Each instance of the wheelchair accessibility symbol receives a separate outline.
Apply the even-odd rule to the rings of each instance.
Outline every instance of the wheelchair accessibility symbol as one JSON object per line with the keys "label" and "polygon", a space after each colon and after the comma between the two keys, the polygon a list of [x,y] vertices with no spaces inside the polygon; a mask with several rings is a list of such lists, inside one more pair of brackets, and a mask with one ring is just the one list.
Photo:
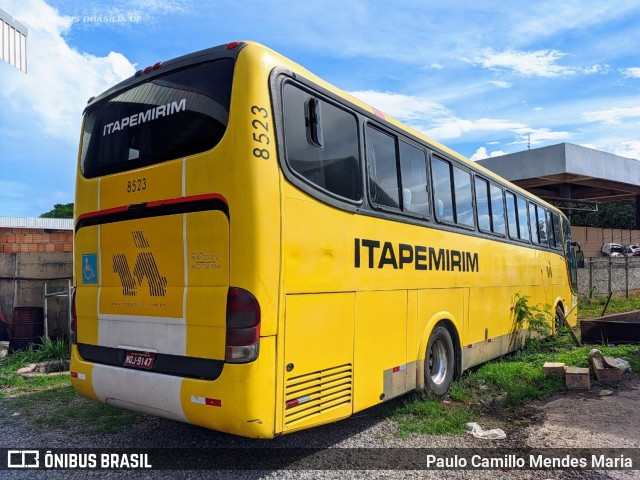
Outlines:
{"label": "wheelchair accessibility symbol", "polygon": [[97,283],[97,254],[83,254],[82,257],[82,284],[93,284]]}

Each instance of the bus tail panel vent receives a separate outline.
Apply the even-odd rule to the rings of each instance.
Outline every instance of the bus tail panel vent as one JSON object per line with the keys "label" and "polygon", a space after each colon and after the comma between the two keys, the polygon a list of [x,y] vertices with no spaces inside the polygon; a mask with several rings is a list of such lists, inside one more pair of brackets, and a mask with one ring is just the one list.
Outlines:
{"label": "bus tail panel vent", "polygon": [[289,430],[348,416],[351,412],[353,377],[353,369],[351,363],[287,379],[285,387],[284,429]]}

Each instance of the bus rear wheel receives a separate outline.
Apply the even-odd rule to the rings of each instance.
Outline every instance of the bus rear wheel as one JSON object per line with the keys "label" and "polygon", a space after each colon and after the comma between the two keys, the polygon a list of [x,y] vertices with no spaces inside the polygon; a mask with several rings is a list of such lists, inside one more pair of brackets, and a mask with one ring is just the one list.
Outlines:
{"label": "bus rear wheel", "polygon": [[449,332],[444,326],[440,325],[435,327],[431,334],[427,347],[424,372],[425,380],[425,390],[433,395],[437,397],[443,397],[448,391],[451,385],[454,374],[454,358],[455,360],[453,341]]}

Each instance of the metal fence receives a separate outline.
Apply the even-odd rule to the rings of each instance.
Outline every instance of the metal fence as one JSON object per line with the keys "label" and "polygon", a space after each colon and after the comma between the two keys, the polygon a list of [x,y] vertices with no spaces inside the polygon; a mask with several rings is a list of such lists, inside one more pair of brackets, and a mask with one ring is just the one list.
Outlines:
{"label": "metal fence", "polygon": [[589,296],[589,297],[614,294],[629,296],[630,292],[636,291],[640,290],[640,257],[593,257],[584,259],[584,268],[578,268],[578,284],[580,296]]}

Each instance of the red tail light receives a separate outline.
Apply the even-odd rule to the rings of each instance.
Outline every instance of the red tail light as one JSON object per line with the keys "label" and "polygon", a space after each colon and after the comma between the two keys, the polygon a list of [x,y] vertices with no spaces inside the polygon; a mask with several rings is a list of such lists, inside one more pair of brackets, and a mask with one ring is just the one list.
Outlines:
{"label": "red tail light", "polygon": [[259,304],[255,297],[248,291],[240,288],[230,287],[228,292],[226,320],[227,324],[226,335],[226,348],[225,361],[232,363],[247,363],[253,361],[257,358],[259,351],[260,323],[260,309]]}
{"label": "red tail light", "polygon": [[74,344],[77,343],[77,323],[76,300],[76,290],[74,289],[72,294],[71,313],[71,319],[69,327],[69,331],[70,343]]}

